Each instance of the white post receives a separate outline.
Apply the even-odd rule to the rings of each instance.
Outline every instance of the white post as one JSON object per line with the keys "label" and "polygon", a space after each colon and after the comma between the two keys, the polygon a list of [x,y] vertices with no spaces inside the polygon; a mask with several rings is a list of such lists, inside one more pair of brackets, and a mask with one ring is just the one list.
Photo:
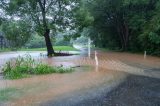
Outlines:
{"label": "white post", "polygon": [[144,53],[144,59],[146,59],[147,54],[145,50]]}
{"label": "white post", "polygon": [[95,51],[95,55],[96,67],[99,65],[98,62],[97,51]]}
{"label": "white post", "polygon": [[91,41],[89,37],[88,39],[88,55],[89,59],[91,55]]}

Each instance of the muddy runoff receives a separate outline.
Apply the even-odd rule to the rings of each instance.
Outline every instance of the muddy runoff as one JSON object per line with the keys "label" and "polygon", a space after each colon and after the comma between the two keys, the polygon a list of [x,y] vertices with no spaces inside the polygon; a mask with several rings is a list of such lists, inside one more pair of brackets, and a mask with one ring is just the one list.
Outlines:
{"label": "muddy runoff", "polygon": [[51,58],[41,57],[37,58],[37,61],[41,61],[50,65],[54,66],[58,66],[62,65],[65,67],[76,67],[75,72],[71,73],[63,74],[55,74],[36,76],[32,76],[31,78],[27,78],[16,80],[7,80],[1,79],[0,82],[0,89],[3,89],[12,88],[16,89],[16,93],[8,96],[12,96],[12,98],[2,101],[0,101],[0,106],[32,106],[39,105],[51,100],[54,101],[58,100],[68,95],[71,95],[75,93],[87,92],[104,87],[104,86],[108,88],[107,93],[120,84],[126,79],[128,75],[132,74],[137,75],[151,77],[156,78],[160,78],[160,74],[159,71],[150,71],[153,69],[159,69],[160,63],[160,59],[155,57],[148,57],[148,58],[144,60],[142,55],[136,55],[124,53],[104,52],[98,51],[99,66],[97,68],[95,65],[94,55],[93,52],[90,59],[86,56],[81,56],[59,57],[55,57]]}
{"label": "muddy runoff", "polygon": [[17,90],[18,91],[23,93],[18,97],[14,98],[14,97],[10,100],[3,104],[14,106],[18,106],[38,105],[42,103],[46,102],[49,100],[55,100],[60,98],[68,94],[71,94],[75,92],[79,92],[85,90],[89,90],[93,88],[101,87],[101,85],[107,85],[109,90],[114,87],[118,85],[119,83],[123,81],[127,74],[101,69],[100,70],[99,72],[93,71],[94,69],[92,71],[88,69],[87,70],[82,68],[78,68],[75,70],[77,71],[70,74],[54,74],[42,76],[35,76],[31,78],[24,79],[11,81],[1,81],[1,83],[0,85],[4,86],[6,83],[6,88],[16,88]]}

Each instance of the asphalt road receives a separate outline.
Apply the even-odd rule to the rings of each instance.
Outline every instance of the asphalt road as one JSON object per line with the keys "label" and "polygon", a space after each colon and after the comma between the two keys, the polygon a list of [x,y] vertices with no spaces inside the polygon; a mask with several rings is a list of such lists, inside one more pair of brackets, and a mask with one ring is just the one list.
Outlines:
{"label": "asphalt road", "polygon": [[46,102],[46,103],[40,105],[43,106],[160,106],[160,79],[148,77],[132,75],[129,75],[126,79],[125,81],[115,88],[112,91],[108,92],[107,85],[102,86],[98,88],[95,88],[87,92],[88,91],[84,91],[80,93],[71,94],[55,101],[56,100]]}

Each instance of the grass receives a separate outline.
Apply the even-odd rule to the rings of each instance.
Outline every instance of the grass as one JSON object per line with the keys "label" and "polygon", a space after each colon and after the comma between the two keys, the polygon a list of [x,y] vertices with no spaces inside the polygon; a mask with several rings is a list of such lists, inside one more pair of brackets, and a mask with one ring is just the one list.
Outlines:
{"label": "grass", "polygon": [[37,62],[29,55],[24,56],[26,57],[20,57],[20,56],[15,59],[13,59],[7,62],[3,68],[2,70],[4,75],[5,79],[19,79],[29,77],[32,75],[40,75],[44,74],[59,73],[67,73],[72,72],[75,70],[72,68],[64,68],[63,66],[57,67],[53,67],[48,65],[41,62]]}
{"label": "grass", "polygon": [[[61,51],[59,50],[64,51],[76,51],[78,50],[73,47],[69,46],[55,46],[53,47],[55,51]],[[20,49],[20,51],[46,51],[46,48],[28,48],[30,49],[22,48],[24,49]]]}
{"label": "grass", "polygon": [[11,99],[15,98],[21,95],[21,92],[17,91],[19,90],[15,88],[8,88],[0,90],[0,102],[7,101]]}
{"label": "grass", "polygon": [[1,49],[0,48],[0,52],[6,52],[11,51],[9,49],[5,48]]}
{"label": "grass", "polygon": [[[16,50],[18,49],[14,49],[4,48],[5,49],[0,49],[0,52],[4,52],[15,51],[45,51],[48,49],[44,48],[23,48]],[[53,46],[54,50],[57,51],[79,51],[75,48],[70,46]]]}

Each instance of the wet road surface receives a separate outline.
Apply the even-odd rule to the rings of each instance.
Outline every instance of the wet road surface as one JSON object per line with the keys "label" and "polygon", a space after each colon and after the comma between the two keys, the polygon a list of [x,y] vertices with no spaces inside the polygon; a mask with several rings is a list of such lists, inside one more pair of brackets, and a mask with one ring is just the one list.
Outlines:
{"label": "wet road surface", "polygon": [[37,105],[46,106],[107,106],[159,106],[160,94],[159,95],[160,89],[160,58],[148,56],[145,60],[142,55],[138,55],[134,54],[124,53],[106,52],[98,51],[99,66],[95,67],[94,53],[90,58],[84,55],[78,56],[60,57],[56,57],[50,58],[42,57],[36,58],[40,61],[47,63],[51,65],[57,65],[55,66],[63,65],[67,67],[80,66],[82,67],[76,68],[76,72],[65,74],[55,74],[38,76],[34,76],[30,78],[23,79],[10,81],[11,80],[0,80],[0,89],[9,88],[17,88],[17,92],[21,92],[21,95],[14,97],[7,101],[0,101],[0,106],[33,106]]}

